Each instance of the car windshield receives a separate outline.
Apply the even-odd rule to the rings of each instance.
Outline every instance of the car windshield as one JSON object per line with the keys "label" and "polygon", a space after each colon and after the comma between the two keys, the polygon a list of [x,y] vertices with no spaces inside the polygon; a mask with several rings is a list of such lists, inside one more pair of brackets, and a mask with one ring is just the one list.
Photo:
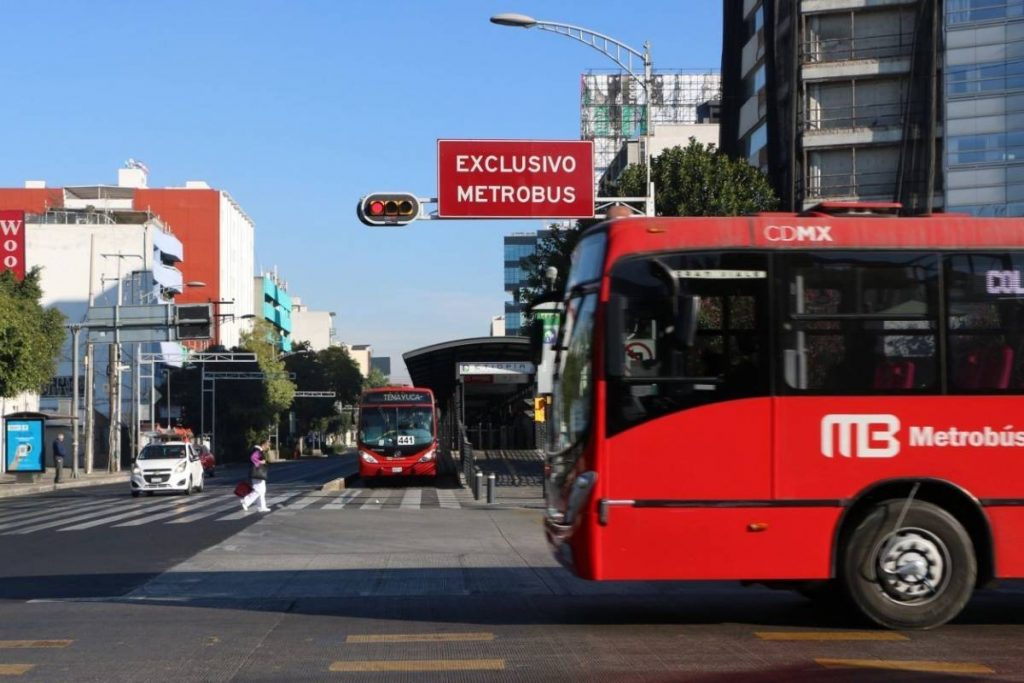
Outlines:
{"label": "car windshield", "polygon": [[144,448],[137,458],[140,460],[155,460],[178,459],[185,457],[186,453],[186,449],[184,445],[178,444],[174,445],[166,444],[150,444]]}

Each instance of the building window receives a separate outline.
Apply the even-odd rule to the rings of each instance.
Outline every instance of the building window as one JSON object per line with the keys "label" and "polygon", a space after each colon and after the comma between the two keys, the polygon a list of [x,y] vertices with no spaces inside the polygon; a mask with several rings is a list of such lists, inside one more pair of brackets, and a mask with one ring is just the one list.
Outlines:
{"label": "building window", "polygon": [[950,95],[1020,89],[1024,88],[1024,60],[1019,60],[981,63],[957,66],[951,66],[946,69],[948,91]]}
{"label": "building window", "polygon": [[1017,0],[946,0],[946,14],[947,24],[952,25],[971,22],[977,22],[1001,19],[1024,17],[1024,4]]}

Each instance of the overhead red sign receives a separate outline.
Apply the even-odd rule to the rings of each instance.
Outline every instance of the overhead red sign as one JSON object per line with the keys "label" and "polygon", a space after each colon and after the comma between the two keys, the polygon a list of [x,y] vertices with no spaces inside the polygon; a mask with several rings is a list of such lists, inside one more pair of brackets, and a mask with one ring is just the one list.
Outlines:
{"label": "overhead red sign", "polygon": [[499,140],[438,140],[438,218],[589,218],[594,216],[594,178],[592,141]]}
{"label": "overhead red sign", "polygon": [[11,270],[19,281],[25,278],[25,242],[24,211],[5,210],[0,212],[0,271]]}

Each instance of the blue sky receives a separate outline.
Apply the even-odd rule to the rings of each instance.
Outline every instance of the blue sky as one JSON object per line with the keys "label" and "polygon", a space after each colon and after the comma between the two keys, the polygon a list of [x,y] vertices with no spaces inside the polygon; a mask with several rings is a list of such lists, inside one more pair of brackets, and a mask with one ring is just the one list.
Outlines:
{"label": "blue sky", "polygon": [[256,222],[256,262],[266,270],[276,266],[291,291],[314,309],[335,311],[338,337],[349,344],[371,343],[375,355],[391,355],[394,379],[407,378],[400,354],[431,343],[488,334],[489,317],[503,313],[502,235],[541,228],[542,221],[421,221],[404,228],[365,228],[354,215],[358,198],[371,191],[398,190],[436,197],[436,142],[437,138],[579,139],[579,74],[615,67],[607,57],[575,40],[545,32],[495,26],[487,18],[500,12],[517,12],[602,32],[639,49],[648,39],[655,69],[719,69],[721,45],[721,3],[716,0],[651,0],[641,3],[592,1],[462,0],[348,2],[343,0],[92,2],[4,3],[5,47],[0,74],[4,83],[0,186],[21,186],[26,179],[44,179],[49,186],[116,183],[116,171],[129,157],[144,161],[151,170],[150,187],[180,186],[187,180],[203,180],[230,193]]}

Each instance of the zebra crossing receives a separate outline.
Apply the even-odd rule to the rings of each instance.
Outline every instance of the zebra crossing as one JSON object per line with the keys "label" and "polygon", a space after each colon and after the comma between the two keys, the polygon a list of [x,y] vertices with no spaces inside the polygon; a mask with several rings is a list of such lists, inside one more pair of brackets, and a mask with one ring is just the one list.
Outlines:
{"label": "zebra crossing", "polygon": [[[186,524],[198,522],[229,522],[262,515],[255,508],[245,511],[240,508],[239,499],[227,488],[208,488],[205,494],[188,497],[181,496],[134,498],[120,496],[103,498],[83,496],[57,501],[51,499],[36,501],[32,504],[19,503],[0,507],[0,536],[21,536],[43,531],[74,532],[97,528],[130,528],[159,524]],[[267,501],[273,512],[308,513],[322,511],[371,511],[388,510],[415,511],[429,508],[458,509],[464,506],[460,499],[467,494],[461,490],[424,488],[359,488],[329,493],[311,489],[271,485]]]}

